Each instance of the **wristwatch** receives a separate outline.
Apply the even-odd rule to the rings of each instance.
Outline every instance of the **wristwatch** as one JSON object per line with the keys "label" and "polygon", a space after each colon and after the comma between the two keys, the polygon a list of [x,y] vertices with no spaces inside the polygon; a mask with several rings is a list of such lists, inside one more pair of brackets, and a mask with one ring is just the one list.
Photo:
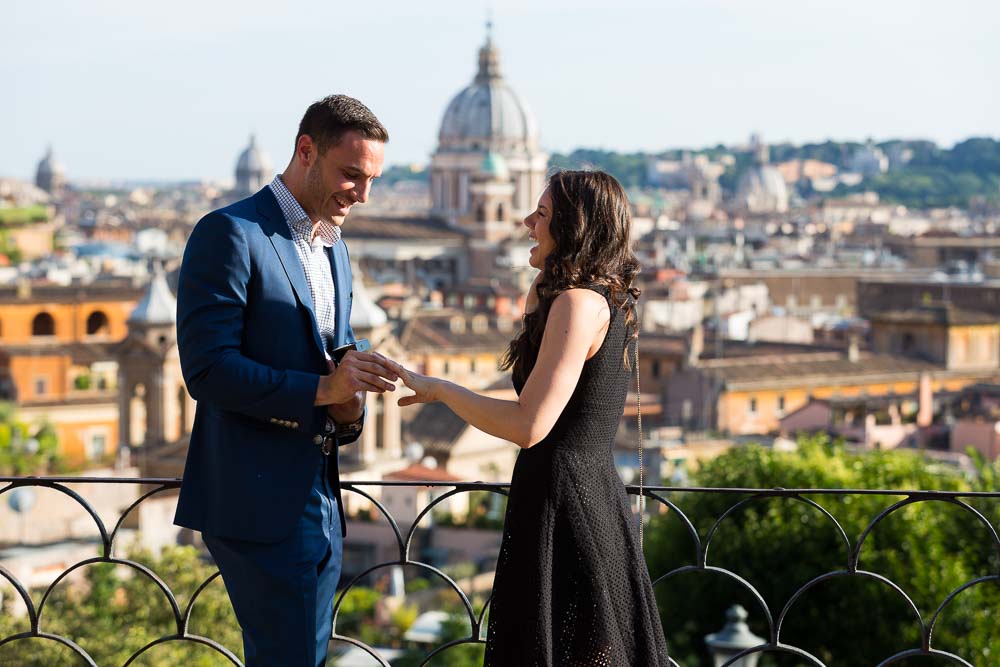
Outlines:
{"label": "wristwatch", "polygon": [[327,422],[327,428],[335,433],[338,439],[358,436],[362,430],[365,416],[364,410],[361,416],[355,421],[345,424],[336,423],[333,419],[328,417]]}

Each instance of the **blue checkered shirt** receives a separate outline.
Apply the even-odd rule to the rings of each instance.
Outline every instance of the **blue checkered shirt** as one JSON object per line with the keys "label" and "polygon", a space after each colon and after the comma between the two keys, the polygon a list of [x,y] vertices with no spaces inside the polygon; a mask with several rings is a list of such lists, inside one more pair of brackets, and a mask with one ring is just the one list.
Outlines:
{"label": "blue checkered shirt", "polygon": [[320,221],[313,237],[313,223],[300,204],[289,191],[278,174],[269,185],[282,211],[291,233],[309,287],[320,335],[324,343],[327,359],[333,346],[335,327],[335,292],[328,249],[340,241],[340,229],[329,221]]}

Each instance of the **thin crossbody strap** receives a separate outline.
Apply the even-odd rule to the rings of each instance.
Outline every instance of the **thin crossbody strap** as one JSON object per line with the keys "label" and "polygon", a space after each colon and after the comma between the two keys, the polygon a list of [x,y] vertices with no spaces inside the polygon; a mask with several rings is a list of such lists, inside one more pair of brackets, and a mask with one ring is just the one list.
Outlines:
{"label": "thin crossbody strap", "polygon": [[637,421],[638,435],[639,445],[638,449],[639,481],[638,509],[639,519],[639,529],[640,547],[643,547],[644,529],[643,525],[644,507],[644,474],[643,451],[643,437],[641,407],[641,394],[639,380],[639,363],[638,334],[635,339],[634,352],[634,363],[636,379]]}

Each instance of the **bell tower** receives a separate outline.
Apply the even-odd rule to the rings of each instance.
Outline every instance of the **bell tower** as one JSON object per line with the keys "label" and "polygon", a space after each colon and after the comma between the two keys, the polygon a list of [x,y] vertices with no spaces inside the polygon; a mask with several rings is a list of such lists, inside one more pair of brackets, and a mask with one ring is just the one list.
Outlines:
{"label": "bell tower", "polygon": [[128,319],[128,334],[116,350],[119,363],[119,450],[126,457],[128,452],[179,440],[190,432],[194,414],[194,401],[187,393],[182,377],[176,338],[176,301],[167,283],[163,268],[158,263],[146,293]]}

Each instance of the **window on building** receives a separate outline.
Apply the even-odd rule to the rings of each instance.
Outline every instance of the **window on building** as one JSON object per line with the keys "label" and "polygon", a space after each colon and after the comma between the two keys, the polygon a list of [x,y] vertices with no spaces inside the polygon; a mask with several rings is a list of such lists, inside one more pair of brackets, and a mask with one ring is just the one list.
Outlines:
{"label": "window on building", "polygon": [[651,374],[654,379],[659,379],[661,372],[660,360],[653,360],[651,367]]}
{"label": "window on building", "polygon": [[110,326],[108,318],[104,312],[100,311],[95,311],[88,316],[86,323],[86,333],[91,336],[98,335],[106,335],[110,334]]}
{"label": "window on building", "polygon": [[750,397],[749,402],[748,412],[751,414],[756,414],[757,410],[757,401],[756,397]]}
{"label": "window on building", "polygon": [[443,365],[443,374],[447,376],[448,375],[450,374],[450,362],[446,360]]}
{"label": "window on building", "polygon": [[785,410],[785,398],[783,395],[779,395],[777,401],[778,411],[783,414]]}
{"label": "window on building", "polygon": [[55,323],[53,318],[49,313],[43,312],[36,315],[32,322],[32,336],[51,336],[55,335]]}
{"label": "window on building", "polygon": [[470,361],[470,372],[474,374],[475,373],[477,372],[477,362],[476,358],[472,358]]}
{"label": "window on building", "polygon": [[499,203],[497,207],[497,220],[501,221],[504,220],[504,207],[502,203]]}
{"label": "window on building", "polygon": [[48,378],[44,377],[37,377],[34,381],[34,392],[36,396],[44,396],[48,394]]}
{"label": "window on building", "polygon": [[87,443],[86,455],[89,460],[98,460],[104,458],[107,453],[107,435],[104,433],[92,433]]}

